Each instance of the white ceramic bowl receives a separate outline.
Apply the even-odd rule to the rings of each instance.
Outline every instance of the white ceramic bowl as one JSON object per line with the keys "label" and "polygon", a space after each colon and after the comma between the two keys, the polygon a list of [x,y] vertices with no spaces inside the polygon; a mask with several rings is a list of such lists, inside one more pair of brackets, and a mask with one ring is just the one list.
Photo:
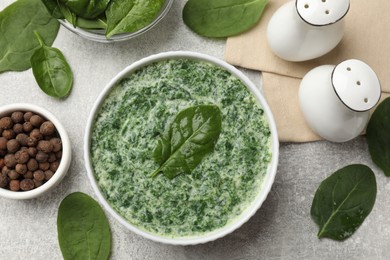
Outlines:
{"label": "white ceramic bowl", "polygon": [[0,117],[7,116],[16,111],[30,111],[40,115],[46,119],[51,121],[55,126],[60,136],[62,143],[62,150],[63,152],[59,167],[51,179],[39,187],[29,191],[11,191],[6,189],[0,188],[0,196],[11,199],[16,199],[18,200],[35,198],[44,194],[48,192],[61,182],[67,173],[70,165],[71,159],[71,146],[69,138],[63,126],[57,118],[51,113],[45,109],[38,106],[32,104],[20,103],[16,103],[0,107]]}
{"label": "white ceramic bowl", "polygon": [[[207,55],[191,52],[178,51],[180,52],[168,52],[150,56],[134,63],[126,68],[110,81],[96,101],[93,107],[88,120],[85,134],[84,149],[84,155],[88,176],[95,192],[98,198],[108,212],[127,228],[132,231],[146,238],[159,242],[176,245],[191,245],[209,242],[224,236],[232,232],[246,222],[260,207],[266,198],[272,186],[276,173],[278,161],[279,149],[279,143],[275,123],[269,107],[260,92],[252,82],[241,72],[234,67],[216,58]],[[176,59],[183,58],[205,61],[225,69],[240,79],[249,89],[263,108],[271,130],[272,148],[272,159],[270,163],[260,191],[248,208],[232,223],[220,229],[198,236],[179,238],[171,238],[144,231],[133,225],[126,220],[113,209],[103,196],[98,186],[93,173],[90,155],[90,140],[92,128],[96,114],[105,98],[109,94],[111,89],[122,79],[133,73],[134,71],[154,62],[170,59]]]}
{"label": "white ceramic bowl", "polygon": [[125,41],[138,36],[144,33],[154,27],[157,23],[163,19],[170,9],[174,1],[175,0],[166,0],[160,11],[154,20],[150,24],[143,28],[135,32],[118,34],[113,36],[108,40],[105,35],[105,30],[88,30],[76,27],[75,27],[70,23],[64,19],[59,21],[63,26],[72,32],[86,39],[97,42],[106,43]]}

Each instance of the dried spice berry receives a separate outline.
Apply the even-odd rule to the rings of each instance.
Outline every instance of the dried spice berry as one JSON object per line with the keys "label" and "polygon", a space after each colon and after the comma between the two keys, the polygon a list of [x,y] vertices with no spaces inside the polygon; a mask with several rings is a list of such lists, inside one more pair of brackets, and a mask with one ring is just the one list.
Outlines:
{"label": "dried spice berry", "polygon": [[20,183],[20,189],[24,191],[32,190],[34,188],[34,184],[33,180],[29,179],[23,179]]}
{"label": "dried spice berry", "polygon": [[15,170],[11,170],[8,172],[8,176],[11,180],[15,180],[19,178],[19,172],[18,174]]}
{"label": "dried spice berry", "polygon": [[27,167],[29,171],[34,171],[38,169],[39,167],[38,163],[35,159],[31,158],[27,163]]}
{"label": "dried spice berry", "polygon": [[33,177],[33,172],[32,171],[28,171],[22,176],[26,179],[32,179]]}
{"label": "dried spice berry", "polygon": [[15,139],[18,141],[21,146],[27,146],[27,142],[28,136],[26,134],[22,133],[21,133],[17,135]]}
{"label": "dried spice berry", "polygon": [[15,171],[20,174],[25,174],[27,171],[28,170],[26,164],[17,164],[15,167]]}
{"label": "dried spice berry", "polygon": [[56,172],[59,166],[60,162],[59,161],[55,161],[55,162],[50,163],[50,170],[54,172]]}
{"label": "dried spice berry", "polygon": [[15,138],[16,134],[15,133],[12,129],[6,129],[8,130],[3,130],[2,136],[9,140]]}
{"label": "dried spice berry", "polygon": [[42,181],[46,178],[45,177],[44,171],[40,170],[38,170],[34,172],[33,177],[34,175],[34,180],[41,181]]}
{"label": "dried spice berry", "polygon": [[22,123],[24,120],[24,116],[23,112],[15,111],[17,112],[14,112],[11,114],[11,118],[14,123]]}
{"label": "dried spice berry", "polygon": [[53,171],[49,170],[47,170],[43,173],[45,174],[45,179],[46,181],[50,180],[53,176],[54,175]]}
{"label": "dried spice berry", "polygon": [[46,162],[48,158],[48,154],[45,153],[41,151],[38,151],[37,155],[35,156],[37,157],[35,157],[38,162]]}
{"label": "dried spice berry", "polygon": [[4,158],[4,162],[7,167],[10,168],[14,168],[17,162],[16,161],[14,154],[7,154]]}
{"label": "dried spice berry", "polygon": [[30,123],[35,127],[40,127],[44,121],[44,120],[41,116],[37,115],[33,115],[30,119]]}
{"label": "dried spice berry", "polygon": [[58,152],[62,150],[62,142],[60,138],[54,138],[50,139],[51,144],[52,142],[53,148],[53,152]]}
{"label": "dried spice berry", "polygon": [[56,151],[56,155],[57,159],[61,159],[62,157],[62,150],[57,152]]}
{"label": "dried spice berry", "polygon": [[28,133],[32,131],[33,130],[33,126],[30,122],[26,122],[24,123],[23,124],[23,129],[25,133]]}
{"label": "dried spice berry", "polygon": [[38,144],[38,140],[32,137],[28,137],[27,140],[27,145],[30,147],[34,146],[34,147]]}
{"label": "dried spice berry", "polygon": [[43,163],[39,163],[39,169],[43,171],[49,170],[50,166],[50,163],[48,162],[41,162]]}
{"label": "dried spice berry", "polygon": [[9,179],[7,175],[5,174],[0,174],[0,188],[6,188],[9,182]]}
{"label": "dried spice berry", "polygon": [[49,153],[49,156],[47,161],[50,163],[56,161],[57,159],[57,158],[54,152],[50,152],[52,153]]}
{"label": "dried spice berry", "polygon": [[4,117],[0,119],[0,128],[5,130],[6,129],[11,129],[13,126],[13,122],[11,118],[12,117]]}
{"label": "dried spice berry", "polygon": [[7,149],[7,145],[8,139],[7,139],[4,137],[0,137],[0,149],[5,150],[3,149]]}
{"label": "dried spice berry", "polygon": [[40,142],[39,140],[37,147],[38,151],[41,151],[45,153],[49,153],[53,151],[53,144],[49,141],[45,140],[41,140]]}
{"label": "dried spice berry", "polygon": [[1,170],[1,173],[7,175],[9,174],[7,173],[11,170],[6,166],[3,166]]}
{"label": "dried spice berry", "polygon": [[20,181],[18,180],[11,180],[9,184],[11,192],[12,191],[19,191],[20,189]]}
{"label": "dried spice berry", "polygon": [[24,115],[24,120],[27,122],[29,122],[31,117],[34,115],[32,112],[26,112]]}
{"label": "dried spice berry", "polygon": [[10,153],[14,153],[18,151],[20,149],[20,145],[18,141],[16,139],[12,139],[7,142],[7,149]]}
{"label": "dried spice berry", "polygon": [[42,133],[41,133],[39,129],[33,129],[30,134],[29,136],[38,140],[38,141],[43,139],[44,137]]}
{"label": "dried spice berry", "polygon": [[13,131],[16,133],[14,134],[18,134],[23,133],[24,129],[23,130],[23,125],[18,123],[13,126]]}
{"label": "dried spice berry", "polygon": [[35,179],[33,179],[34,184],[34,188],[37,188],[43,185],[43,181],[38,181]]}
{"label": "dried spice berry", "polygon": [[47,121],[43,123],[40,127],[40,132],[44,135],[49,136],[54,134],[56,130],[55,127],[53,123],[49,121]]}
{"label": "dried spice berry", "polygon": [[35,157],[37,154],[38,150],[34,147],[29,147],[28,150],[28,152],[31,157]]}
{"label": "dried spice berry", "polygon": [[17,163],[22,164],[23,164],[27,163],[30,157],[30,156],[27,150],[21,150],[15,153],[15,158],[17,162]]}

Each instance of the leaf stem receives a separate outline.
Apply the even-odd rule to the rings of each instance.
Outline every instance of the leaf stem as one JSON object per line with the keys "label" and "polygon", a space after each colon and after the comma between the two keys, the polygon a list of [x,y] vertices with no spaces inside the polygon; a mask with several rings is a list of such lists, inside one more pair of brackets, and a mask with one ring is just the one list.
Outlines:
{"label": "leaf stem", "polygon": [[35,33],[36,37],[38,40],[41,46],[42,47],[46,46],[45,45],[41,37],[37,31],[35,29],[34,31],[34,35]]}
{"label": "leaf stem", "polygon": [[151,177],[155,177],[162,171],[160,170],[161,168],[160,166],[158,169],[153,172],[150,176]]}

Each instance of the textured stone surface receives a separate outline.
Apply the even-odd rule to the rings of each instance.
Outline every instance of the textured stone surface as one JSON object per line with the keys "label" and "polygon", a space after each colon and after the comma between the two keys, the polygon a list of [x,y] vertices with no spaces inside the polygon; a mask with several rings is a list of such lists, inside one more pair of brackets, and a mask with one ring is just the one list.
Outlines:
{"label": "textured stone surface", "polygon": [[[390,259],[390,220],[388,216],[390,209],[390,182],[370,160],[364,136],[344,144],[321,142],[303,144],[282,144],[280,150],[280,162],[275,182],[271,192],[260,210],[248,222],[235,232],[214,242],[196,246],[169,246],[149,241],[127,230],[114,219],[108,215],[113,237],[112,259],[332,259]],[[149,32],[135,39],[126,42],[106,45],[87,41],[62,28],[54,45],[62,50],[73,69],[75,80],[71,95],[65,100],[56,100],[45,95],[38,87],[30,70],[18,73],[10,72],[0,74],[1,93],[0,98],[0,105],[18,102],[29,102],[45,107],[56,115],[65,126],[72,142],[73,152],[73,160],[68,175],[54,191],[42,197],[33,200],[17,201],[0,198],[0,259],[62,259],[57,240],[56,221],[58,205],[66,195],[75,191],[82,191],[96,198],[87,177],[83,159],[83,136],[87,117],[96,98],[110,79],[126,66],[143,57],[164,51],[183,50],[196,51],[223,58],[225,40],[212,40],[199,37],[188,30],[182,22],[181,13],[185,1],[174,2],[173,7],[164,20]],[[377,177],[378,189],[377,201],[373,210],[359,230],[349,239],[341,243],[325,239],[320,241],[316,236],[318,229],[310,217],[310,208],[314,193],[320,182],[332,172],[351,163],[365,163],[373,169]],[[259,73],[244,71],[258,86],[260,81]],[[0,9],[2,9],[14,0],[1,0]]]}

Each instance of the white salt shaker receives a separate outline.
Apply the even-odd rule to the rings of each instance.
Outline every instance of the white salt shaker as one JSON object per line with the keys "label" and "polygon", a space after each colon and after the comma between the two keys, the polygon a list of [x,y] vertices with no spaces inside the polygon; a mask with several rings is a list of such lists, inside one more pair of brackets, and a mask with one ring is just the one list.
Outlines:
{"label": "white salt shaker", "polygon": [[350,5],[349,0],[294,0],[285,4],[276,11],[269,22],[267,29],[267,37],[269,45],[273,52],[281,58],[290,61],[305,61],[319,57],[329,52],[338,45],[344,34],[344,20],[342,19],[348,12]]}
{"label": "white salt shaker", "polygon": [[314,132],[315,132],[324,139],[335,142],[344,142],[352,139],[361,134],[368,122],[369,118],[369,110],[375,106],[379,101],[381,94],[381,88],[379,80],[375,72],[365,63],[359,60],[352,59],[342,62],[336,66],[332,65],[325,65],[315,68],[307,73],[302,80],[299,91],[299,97],[300,107],[307,122]]}

